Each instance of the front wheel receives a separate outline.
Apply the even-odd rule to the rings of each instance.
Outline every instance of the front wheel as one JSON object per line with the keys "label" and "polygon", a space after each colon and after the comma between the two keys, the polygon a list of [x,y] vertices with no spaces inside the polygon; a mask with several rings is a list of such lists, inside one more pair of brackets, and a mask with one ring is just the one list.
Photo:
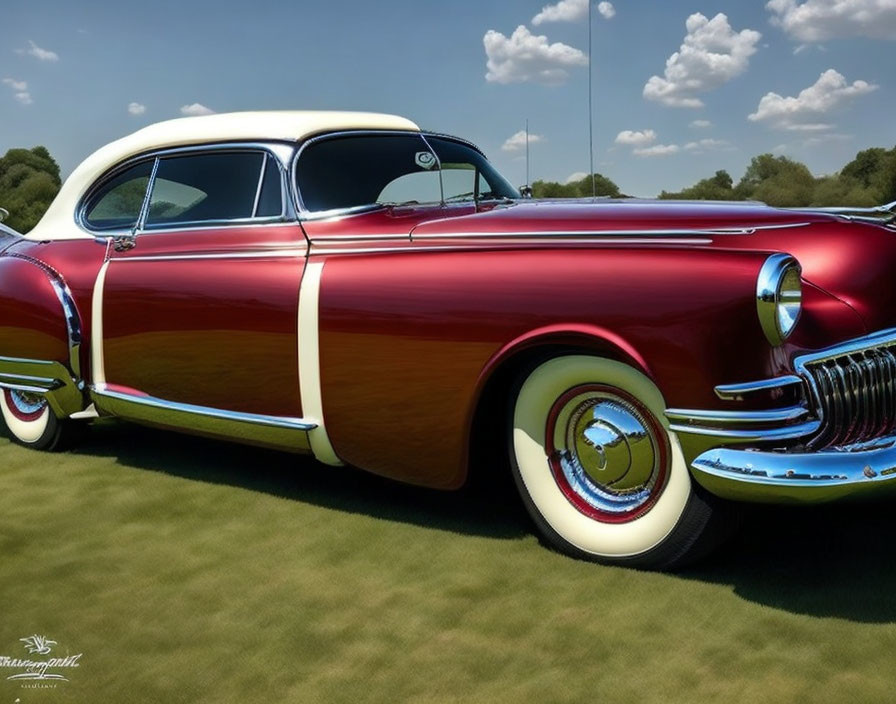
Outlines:
{"label": "front wheel", "polygon": [[44,397],[39,395],[15,390],[3,389],[0,393],[0,411],[11,435],[19,444],[39,450],[53,450],[60,444],[65,424],[57,418]]}
{"label": "front wheel", "polygon": [[700,554],[725,533],[712,520],[719,501],[694,488],[677,437],[669,431],[664,418],[665,403],[657,387],[643,374],[620,362],[590,356],[570,355],[553,358],[539,365],[523,378],[512,410],[510,448],[515,480],[527,509],[546,539],[565,553],[597,561],[664,570],[683,563]]}

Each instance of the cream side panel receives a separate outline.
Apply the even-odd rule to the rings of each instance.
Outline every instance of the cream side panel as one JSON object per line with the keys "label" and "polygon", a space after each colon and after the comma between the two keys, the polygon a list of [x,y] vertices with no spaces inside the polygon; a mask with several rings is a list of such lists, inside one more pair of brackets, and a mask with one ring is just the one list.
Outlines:
{"label": "cream side panel", "polygon": [[300,389],[304,420],[318,424],[308,434],[312,452],[318,460],[327,464],[338,466],[343,464],[336,454],[326,431],[322,402],[319,349],[319,293],[324,261],[307,262],[301,284],[298,311],[298,348]]}
{"label": "cream side panel", "polygon": [[97,277],[94,289],[92,301],[91,367],[91,375],[93,387],[100,387],[106,383],[104,361],[103,334],[103,298],[106,273],[110,262],[106,260],[102,266]]}

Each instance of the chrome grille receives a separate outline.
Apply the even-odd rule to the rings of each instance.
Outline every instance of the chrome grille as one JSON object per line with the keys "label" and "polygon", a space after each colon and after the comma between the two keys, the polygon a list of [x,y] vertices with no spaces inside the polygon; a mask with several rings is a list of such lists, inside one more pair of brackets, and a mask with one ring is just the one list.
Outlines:
{"label": "chrome grille", "polygon": [[814,448],[849,445],[861,443],[892,434],[896,428],[896,338],[881,340],[880,334],[864,340],[876,343],[865,348],[858,341],[797,360],[797,366],[802,375],[810,382],[821,425],[819,432],[808,444]]}

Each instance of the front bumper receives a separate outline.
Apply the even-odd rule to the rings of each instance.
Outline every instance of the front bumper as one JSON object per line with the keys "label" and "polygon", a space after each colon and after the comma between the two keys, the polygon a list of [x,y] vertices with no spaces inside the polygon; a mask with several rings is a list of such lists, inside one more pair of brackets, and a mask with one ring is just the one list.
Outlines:
{"label": "front bumper", "polygon": [[794,373],[772,379],[716,387],[716,393],[722,400],[733,401],[771,399],[790,405],[764,410],[715,410],[667,409],[670,430],[677,434],[696,481],[717,496],[738,500],[774,502],[825,502],[859,494],[880,493],[896,486],[896,329],[888,329],[792,359]]}
{"label": "front bumper", "polygon": [[820,503],[858,495],[896,490],[896,438],[888,438],[860,449],[844,449],[809,452],[777,452],[722,448],[711,449],[701,454],[691,462],[694,479],[714,495],[734,500],[785,503]]}

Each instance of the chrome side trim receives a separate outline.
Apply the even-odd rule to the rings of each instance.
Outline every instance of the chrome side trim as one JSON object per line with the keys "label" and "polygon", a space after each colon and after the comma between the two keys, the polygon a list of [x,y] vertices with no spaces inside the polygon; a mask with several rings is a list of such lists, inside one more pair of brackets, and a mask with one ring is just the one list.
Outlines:
{"label": "chrome side trim", "polygon": [[739,444],[752,443],[761,443],[785,440],[793,440],[806,437],[815,434],[820,427],[820,421],[810,420],[799,424],[775,428],[741,429],[680,424],[671,424],[670,429],[677,433],[718,438],[721,443]]}
{"label": "chrome side trim", "polygon": [[126,401],[148,407],[174,412],[191,414],[214,419],[230,420],[270,427],[295,429],[305,431],[313,430],[317,425],[300,418],[295,418],[242,413],[219,409],[169,401],[150,396],[133,395],[111,390],[104,386],[95,387],[91,385],[91,393],[102,398]]}
{"label": "chrome side trim", "polygon": [[314,423],[298,418],[243,413],[169,401],[150,396],[131,394],[113,390],[104,385],[90,386],[90,396],[98,412],[131,421],[190,433],[205,434],[245,443],[306,452],[309,448],[307,433],[316,427]]}
{"label": "chrome side trim", "polygon": [[[434,246],[376,247],[358,247],[336,248],[327,249],[324,242],[320,240],[313,241],[310,255],[404,252],[460,251],[465,251],[475,246],[474,244]],[[624,245],[635,244],[642,245],[646,244],[667,245],[696,245],[711,244],[712,240],[691,239],[661,240],[614,240],[610,239],[604,240],[591,239],[580,241],[585,244],[601,244]],[[320,243],[317,247],[314,243]]]}
{"label": "chrome side trim", "polygon": [[[739,228],[705,229],[681,229],[605,230],[535,231],[494,232],[462,232],[423,234],[412,232],[413,239],[437,239],[492,238],[496,239],[515,238],[542,238],[546,239],[568,237],[629,237],[633,238],[646,237],[678,237],[699,236],[706,237],[732,235],[749,235],[760,229],[779,229],[805,226],[810,223],[796,223],[772,227],[762,226]],[[426,221],[427,226],[440,221]]]}
{"label": "chrome side trim", "polygon": [[84,398],[77,379],[73,378],[70,370],[61,362],[7,357],[0,357],[0,388],[38,394],[45,396],[55,414],[62,419],[84,409]]}
{"label": "chrome side trim", "polygon": [[788,422],[803,419],[809,415],[808,409],[802,406],[793,406],[785,408],[755,411],[721,411],[711,410],[669,409],[665,411],[666,417],[671,421],[701,425],[708,424],[726,426],[744,424],[750,425]]}
{"label": "chrome side trim", "polygon": [[741,401],[745,395],[774,389],[803,384],[803,379],[795,375],[786,375],[784,376],[743,383],[719,385],[715,387],[715,392],[718,397],[723,400],[728,400]]}
{"label": "chrome side trim", "polygon": [[295,248],[291,249],[281,249],[254,251],[238,251],[223,253],[163,255],[130,256],[115,259],[116,265],[130,262],[153,261],[193,260],[214,259],[263,259],[274,258],[278,259],[289,258],[301,258],[306,256],[306,248]]}
{"label": "chrome side trim", "polygon": [[837,450],[803,453],[766,452],[723,448],[707,450],[690,463],[696,480],[709,491],[721,497],[734,500],[817,503],[888,488],[896,489],[896,437],[879,441],[875,446],[851,451],[847,448]]}

